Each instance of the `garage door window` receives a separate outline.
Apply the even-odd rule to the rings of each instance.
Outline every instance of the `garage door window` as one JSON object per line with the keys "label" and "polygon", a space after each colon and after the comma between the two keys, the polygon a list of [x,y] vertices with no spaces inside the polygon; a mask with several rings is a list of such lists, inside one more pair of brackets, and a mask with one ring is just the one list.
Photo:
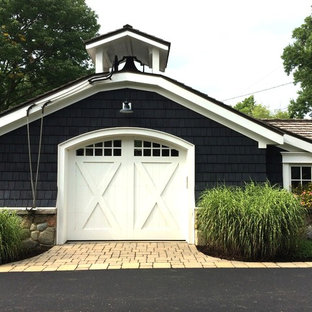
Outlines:
{"label": "garage door window", "polygon": [[168,146],[153,142],[147,141],[138,140],[134,140],[134,156],[140,156],[167,157],[179,157],[179,151]]}
{"label": "garage door window", "polygon": [[76,156],[121,156],[122,154],[122,149],[121,151],[122,145],[122,141],[120,140],[110,140],[112,141],[107,141],[95,143],[84,147],[85,148],[80,148],[76,150]]}

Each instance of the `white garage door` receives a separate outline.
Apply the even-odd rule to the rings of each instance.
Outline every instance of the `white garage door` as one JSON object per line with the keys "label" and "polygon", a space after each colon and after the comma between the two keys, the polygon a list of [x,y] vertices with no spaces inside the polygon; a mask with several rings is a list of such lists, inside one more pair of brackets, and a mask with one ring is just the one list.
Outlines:
{"label": "white garage door", "polygon": [[69,240],[100,240],[127,239],[144,240],[186,239],[188,223],[187,212],[187,179],[185,169],[185,152],[161,143],[146,139],[126,137],[102,141],[78,149],[73,152],[70,169],[69,208],[68,206],[67,236]]}

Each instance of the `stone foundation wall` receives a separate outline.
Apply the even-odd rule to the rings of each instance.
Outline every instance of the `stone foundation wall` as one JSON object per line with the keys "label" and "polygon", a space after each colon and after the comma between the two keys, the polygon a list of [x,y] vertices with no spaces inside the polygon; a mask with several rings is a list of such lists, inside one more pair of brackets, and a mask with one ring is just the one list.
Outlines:
{"label": "stone foundation wall", "polygon": [[23,241],[23,246],[27,249],[37,249],[51,247],[55,245],[56,231],[56,209],[37,209],[30,213],[25,210],[17,210],[17,215],[22,218],[21,227],[22,225]]}

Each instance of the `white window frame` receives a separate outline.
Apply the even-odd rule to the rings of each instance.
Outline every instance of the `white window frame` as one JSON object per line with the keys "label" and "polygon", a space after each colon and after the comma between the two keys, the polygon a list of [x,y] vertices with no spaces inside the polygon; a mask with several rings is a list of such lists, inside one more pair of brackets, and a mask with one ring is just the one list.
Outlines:
{"label": "white window frame", "polygon": [[311,153],[301,152],[282,152],[283,174],[283,187],[288,190],[291,190],[291,167],[296,166],[301,166],[312,167],[312,155]]}
{"label": "white window frame", "polygon": [[[311,164],[299,164],[301,165],[295,164],[290,165],[291,169],[294,168],[299,168],[300,170],[300,178],[298,179],[294,179],[291,175],[291,186],[293,182],[299,182],[301,187],[304,183],[311,183],[312,181],[312,176],[311,174],[312,168]],[[302,168],[309,168],[310,170],[310,179],[304,179],[302,176]]]}

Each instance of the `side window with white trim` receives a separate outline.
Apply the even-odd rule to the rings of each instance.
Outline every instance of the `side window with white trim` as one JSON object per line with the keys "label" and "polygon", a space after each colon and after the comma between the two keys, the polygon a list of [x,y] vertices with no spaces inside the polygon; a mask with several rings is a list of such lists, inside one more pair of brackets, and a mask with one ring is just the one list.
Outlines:
{"label": "side window with white trim", "polygon": [[100,142],[92,144],[91,144],[82,148],[77,149],[76,152],[76,156],[121,156],[122,154],[122,141],[120,140],[112,140],[108,141]]}
{"label": "side window with white trim", "polygon": [[312,166],[303,166],[305,165],[300,166],[294,165],[296,166],[291,166],[291,187],[294,188],[307,185],[308,184],[312,182]]}
{"label": "side window with white trim", "polygon": [[158,143],[148,141],[138,140],[134,140],[134,156],[161,157],[179,157],[179,151],[168,146]]}

